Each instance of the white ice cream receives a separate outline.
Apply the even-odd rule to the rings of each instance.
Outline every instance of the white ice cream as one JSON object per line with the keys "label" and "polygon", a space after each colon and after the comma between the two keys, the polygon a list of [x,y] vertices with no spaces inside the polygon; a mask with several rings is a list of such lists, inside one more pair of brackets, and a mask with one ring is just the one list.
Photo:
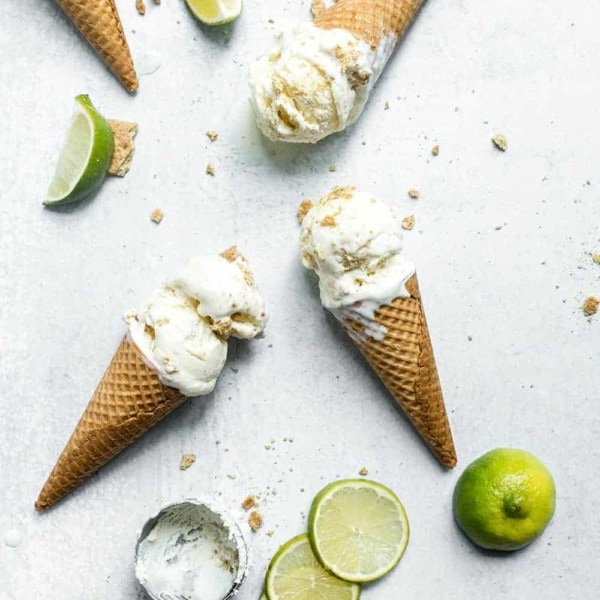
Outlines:
{"label": "white ice cream", "polygon": [[310,24],[306,24],[280,34],[271,50],[252,66],[250,81],[250,97],[258,125],[264,134],[272,140],[314,143],[332,133],[340,131],[357,120],[366,102],[371,88],[373,72],[371,63],[374,54],[366,43],[343,29],[324,30]]}
{"label": "white ice cream", "polygon": [[257,288],[245,258],[233,248],[220,255],[196,257],[190,260],[180,274],[154,293],[138,310],[129,312],[125,317],[132,340],[140,350],[148,364],[155,369],[164,384],[175,388],[188,397],[211,393],[225,363],[227,352],[227,341],[230,336],[250,340],[262,334],[267,320],[264,302]]}
{"label": "white ice cream", "polygon": [[237,541],[229,527],[221,517],[205,506],[186,502],[167,509],[160,515],[150,531],[138,546],[136,564],[136,575],[141,584],[156,597],[178,598],[183,597],[189,600],[222,600],[244,574],[240,569],[240,552]]}
{"label": "white ice cream", "polygon": [[361,323],[364,327],[364,334],[382,340],[386,333],[385,328],[375,322],[375,311],[381,306],[390,304],[396,297],[409,297],[405,284],[415,272],[415,266],[402,254],[402,236],[400,220],[389,205],[370,195],[357,191],[351,187],[335,189],[312,206],[303,205],[302,226],[300,238],[301,258],[304,265],[318,274],[321,299],[324,306],[343,322],[349,320]]}

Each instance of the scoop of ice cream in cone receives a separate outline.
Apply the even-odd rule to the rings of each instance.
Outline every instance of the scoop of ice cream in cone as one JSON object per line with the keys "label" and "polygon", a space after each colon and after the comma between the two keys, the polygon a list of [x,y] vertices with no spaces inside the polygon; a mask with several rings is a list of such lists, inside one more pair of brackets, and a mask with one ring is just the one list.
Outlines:
{"label": "scoop of ice cream in cone", "polygon": [[35,506],[40,511],[52,506],[191,396],[205,395],[211,392],[225,363],[229,336],[250,340],[261,335],[266,325],[267,316],[264,303],[245,258],[233,247],[217,256],[202,256],[191,259],[178,275],[157,291],[137,310],[129,312],[125,318],[129,328],[73,433],[39,495]]}
{"label": "scoop of ice cream in cone", "polygon": [[250,99],[259,129],[271,140],[301,143],[314,143],[353,124],[361,114],[371,90],[393,51],[397,42],[414,18],[424,0],[337,0],[326,5],[324,0],[313,0],[314,23],[308,23],[279,35],[271,50],[252,66],[250,80]]}
{"label": "scoop of ice cream in cone", "polygon": [[403,254],[400,221],[390,207],[379,199],[350,187],[336,188],[316,203],[302,203],[299,213],[302,227],[300,238],[301,258],[305,267],[318,273],[321,302],[340,321],[358,348],[440,462],[449,468],[456,465],[456,455],[414,266]]}

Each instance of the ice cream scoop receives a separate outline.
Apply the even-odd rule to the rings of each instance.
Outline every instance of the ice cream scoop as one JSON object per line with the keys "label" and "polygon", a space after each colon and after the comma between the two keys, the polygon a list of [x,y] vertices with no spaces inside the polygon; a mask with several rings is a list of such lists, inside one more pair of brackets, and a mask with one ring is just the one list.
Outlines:
{"label": "ice cream scoop", "polygon": [[358,191],[352,187],[338,187],[315,203],[305,202],[300,206],[299,215],[301,221],[300,252],[303,265],[317,273],[322,304],[334,314],[396,401],[404,411],[440,462],[449,468],[456,465],[456,455],[414,266],[403,254],[400,221],[389,205],[371,195]]}
{"label": "ice cream scoop", "polygon": [[424,0],[330,0],[327,4],[322,0],[312,0],[314,21],[279,34],[272,48],[252,66],[250,76],[250,98],[258,126],[267,137],[275,141],[314,143],[353,124],[361,114],[370,92],[394,50],[396,44],[416,15]]}

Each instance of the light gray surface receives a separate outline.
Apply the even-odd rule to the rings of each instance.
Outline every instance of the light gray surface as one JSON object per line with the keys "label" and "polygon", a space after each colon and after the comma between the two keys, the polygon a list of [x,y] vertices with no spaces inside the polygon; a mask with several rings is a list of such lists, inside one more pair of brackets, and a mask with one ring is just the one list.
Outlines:
{"label": "light gray surface", "polygon": [[[280,543],[303,530],[311,498],[325,483],[367,467],[372,477],[394,488],[405,504],[413,528],[410,546],[398,570],[362,595],[365,599],[596,598],[599,584],[597,550],[600,543],[599,455],[600,315],[587,319],[580,308],[586,295],[600,295],[600,270],[587,253],[600,250],[599,105],[600,5],[584,0],[430,1],[384,74],[358,126],[315,147],[283,147],[266,142],[254,129],[246,99],[247,68],[279,27],[308,19],[308,0],[251,2],[235,26],[209,31],[197,25],[180,0],[164,0],[140,18],[132,0],[118,2],[136,62],[158,53],[162,68],[141,80],[139,94],[129,98],[51,1],[13,0],[4,4],[0,28],[0,344],[0,421],[2,428],[0,474],[0,597],[19,600],[37,597],[66,600],[139,598],[131,564],[137,530],[160,505],[187,496],[212,496],[244,522],[240,503],[248,493],[260,494],[265,527],[251,538],[255,564],[239,600],[257,599],[267,562]],[[191,255],[219,251],[235,242],[247,254],[272,314],[265,340],[235,346],[214,395],[189,402],[47,515],[34,514],[33,502],[124,332],[121,317]],[[416,214],[417,228],[406,235],[406,250],[417,266],[460,461],[455,473],[440,469],[333,320],[320,309],[314,283],[297,262],[295,206],[305,197],[316,198],[334,185],[351,183],[392,200],[403,215]],[[500,445],[523,447],[539,455],[554,473],[558,489],[557,514],[543,538],[523,552],[501,558],[480,553],[457,532],[451,517],[451,492],[461,469],[481,453]],[[105,115],[140,122],[136,156],[129,176],[108,181],[95,199],[69,210],[52,212],[41,207],[76,94],[87,92]],[[500,131],[509,138],[509,152],[495,151],[489,138]],[[196,452],[198,461],[185,473],[178,469],[181,452]],[[16,528],[23,537],[14,549],[2,539]],[[155,206],[166,212],[159,227],[148,219]],[[418,202],[406,197],[409,186],[422,190]],[[220,139],[211,145],[204,131],[217,129]],[[203,173],[209,160],[217,167],[214,179]],[[442,148],[436,159],[429,153],[435,142]]]}

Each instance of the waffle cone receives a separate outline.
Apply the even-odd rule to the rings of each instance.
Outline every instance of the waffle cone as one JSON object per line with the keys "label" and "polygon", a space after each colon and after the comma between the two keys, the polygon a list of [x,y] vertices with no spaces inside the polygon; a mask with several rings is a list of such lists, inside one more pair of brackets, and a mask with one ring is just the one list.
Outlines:
{"label": "waffle cone", "polygon": [[161,383],[156,373],[143,362],[141,354],[135,345],[125,336],[96,389],[93,396],[40,493],[35,505],[37,511],[42,511],[56,503],[151,428],[159,421],[187,399],[178,391]]}
{"label": "waffle cone", "polygon": [[114,0],[56,0],[58,4],[102,58],[106,64],[130,93],[136,90],[139,84],[116,5]]}
{"label": "waffle cone", "polygon": [[425,0],[339,0],[329,8],[325,8],[324,0],[313,0],[314,24],[322,29],[333,29],[338,28],[345,29],[371,46],[373,50],[377,48],[383,36],[392,35],[400,39],[413,20]]}
{"label": "waffle cone", "polygon": [[410,420],[436,457],[445,466],[451,468],[456,465],[457,459],[450,427],[447,416],[436,364],[420,294],[416,274],[405,285],[411,297],[398,297],[389,305],[380,307],[375,314],[375,319],[378,324],[385,327],[387,332],[382,341],[363,334],[363,326],[354,321],[345,321],[345,327],[363,355]]}

